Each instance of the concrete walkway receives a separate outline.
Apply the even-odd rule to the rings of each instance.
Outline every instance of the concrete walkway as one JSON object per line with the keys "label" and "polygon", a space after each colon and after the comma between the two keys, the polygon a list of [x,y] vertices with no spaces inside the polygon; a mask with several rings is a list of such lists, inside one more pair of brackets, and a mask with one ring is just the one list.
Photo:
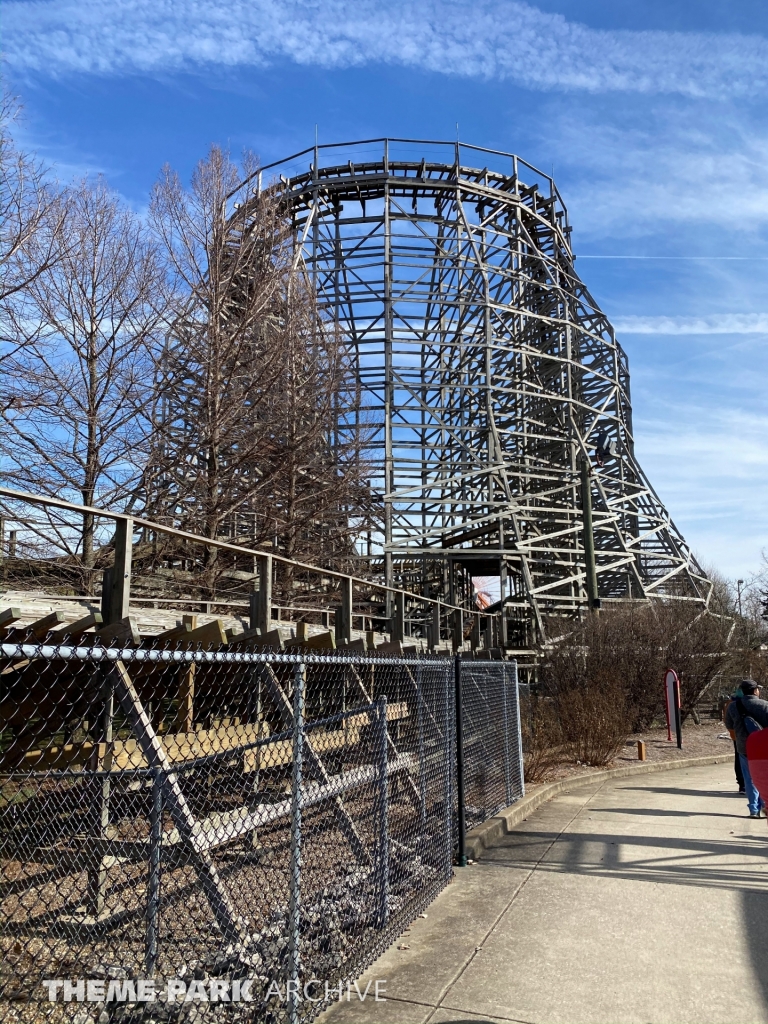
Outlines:
{"label": "concrete walkway", "polygon": [[464,869],[408,932],[375,963],[358,984],[363,991],[368,980],[386,979],[386,1002],[360,1001],[336,1003],[321,1021],[403,1024],[515,1021],[548,1024],[750,1024],[768,1021],[768,830],[765,820],[748,820],[745,798],[736,794],[732,765],[720,764],[593,783],[547,803],[486,852],[482,860]]}

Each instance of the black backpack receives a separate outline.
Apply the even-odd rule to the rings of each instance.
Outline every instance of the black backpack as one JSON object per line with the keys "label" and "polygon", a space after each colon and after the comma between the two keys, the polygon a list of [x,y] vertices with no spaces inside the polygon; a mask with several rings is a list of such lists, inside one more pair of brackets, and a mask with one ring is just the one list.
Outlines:
{"label": "black backpack", "polygon": [[738,698],[733,702],[736,704],[738,712],[744,725],[748,735],[762,730],[762,726],[758,723],[751,716],[747,714],[742,702],[742,698]]}

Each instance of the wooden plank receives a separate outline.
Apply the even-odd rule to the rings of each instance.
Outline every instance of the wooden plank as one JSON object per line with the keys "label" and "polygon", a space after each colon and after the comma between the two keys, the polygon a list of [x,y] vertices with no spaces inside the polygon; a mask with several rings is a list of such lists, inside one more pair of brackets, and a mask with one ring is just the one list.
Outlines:
{"label": "wooden plank", "polygon": [[83,617],[58,629],[51,632],[49,639],[52,641],[57,642],[65,637],[75,640],[90,629],[99,627],[103,624],[102,615],[98,612]]}
{"label": "wooden plank", "polygon": [[143,707],[124,664],[118,660],[112,669],[116,695],[131,725],[149,766],[160,770],[159,778],[164,802],[172,817],[182,842],[189,847],[201,886],[225,940],[237,943],[247,943],[248,937],[208,851],[199,823],[188,806],[172,767]]}
{"label": "wooden plank", "polygon": [[402,655],[402,643],[398,640],[391,640],[380,645],[376,649],[377,653],[400,655]]}
{"label": "wooden plank", "polygon": [[66,616],[60,611],[53,611],[47,615],[31,623],[27,628],[28,632],[38,639],[42,639],[54,628],[66,622]]}
{"label": "wooden plank", "polygon": [[1,612],[0,613],[0,628],[8,628],[21,617],[21,609],[17,607],[10,607]]}
{"label": "wooden plank", "polygon": [[261,638],[261,629],[257,626],[256,628],[238,631],[231,629],[226,630],[227,637],[230,644],[235,643],[241,643],[250,640],[257,640]]}
{"label": "wooden plank", "polygon": [[[169,763],[178,764],[201,757],[236,751],[265,737],[265,726],[255,724],[226,725],[215,729],[168,733],[158,737]],[[94,742],[87,740],[82,742],[42,747],[26,751],[18,760],[25,770],[52,768],[62,770],[87,764],[94,751]],[[269,767],[285,766],[292,763],[293,754],[291,741],[276,741],[243,751],[243,771],[247,773]],[[345,718],[345,727],[325,732],[315,732],[315,742],[322,752],[353,746],[359,742],[362,728],[370,724],[370,714],[365,712]],[[147,768],[147,762],[136,739],[114,740],[111,746],[111,771]],[[387,705],[387,721],[408,718],[409,710],[406,701]],[[101,762],[108,754],[102,742],[98,747],[98,756]],[[33,709],[20,706],[22,721]],[[394,745],[390,740],[389,747],[396,753]],[[13,720],[6,716],[6,723]]]}
{"label": "wooden plank", "polygon": [[133,518],[121,516],[115,520],[114,555],[114,563],[110,583],[109,610],[109,623],[122,622],[129,613],[129,602],[132,566]]}
{"label": "wooden plank", "polygon": [[257,650],[269,648],[278,651],[283,651],[283,642],[279,629],[272,630],[264,635],[259,634],[257,630],[249,631],[250,636],[238,637],[232,642],[241,648]]}
{"label": "wooden plank", "polygon": [[136,620],[132,616],[128,616],[117,622],[108,624],[97,630],[94,635],[100,639],[106,644],[116,642],[125,642],[137,645],[141,642],[141,639]]}
{"label": "wooden plank", "polygon": [[[291,800],[289,798],[275,803],[260,804],[253,808],[242,806],[227,812],[218,812],[198,821],[202,844],[209,850],[226,844],[289,815],[291,811]],[[362,785],[369,785],[378,779],[378,766],[367,765],[330,777],[327,784],[311,782],[302,787],[302,807],[308,807],[321,803]],[[102,841],[101,849],[136,859],[145,859],[148,840],[129,841],[109,837]],[[388,763],[387,772],[389,777],[410,771],[413,766],[413,754],[407,753]],[[178,828],[163,833],[162,847],[176,847],[183,841]]]}
{"label": "wooden plank", "polygon": [[183,635],[182,642],[184,647],[189,648],[196,647],[197,645],[212,646],[220,646],[227,645],[228,642],[222,620],[216,619],[210,622],[192,629],[187,633]]}
{"label": "wooden plank", "polygon": [[[243,807],[204,819],[199,822],[202,835],[201,845],[207,850],[216,848],[290,814],[292,800],[288,799],[274,804],[260,805],[253,810]],[[379,765],[357,766],[353,771],[345,772],[335,776],[329,776],[325,782],[315,781],[302,785],[301,801],[303,809],[329,800],[340,800],[341,794],[359,786],[375,783],[379,776]],[[387,766],[388,777],[408,770],[412,762],[412,754],[401,755]]]}
{"label": "wooden plank", "polygon": [[323,633],[308,636],[303,640],[298,640],[290,645],[298,648],[314,650],[336,650],[335,636],[331,631]]}

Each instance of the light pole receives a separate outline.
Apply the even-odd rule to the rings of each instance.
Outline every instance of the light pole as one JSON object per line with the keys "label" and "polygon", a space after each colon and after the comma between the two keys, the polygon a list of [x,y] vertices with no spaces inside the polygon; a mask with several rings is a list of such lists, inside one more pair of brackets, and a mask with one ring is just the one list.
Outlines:
{"label": "light pole", "polygon": [[737,579],[737,597],[739,616],[742,617],[742,608],[741,593],[741,589],[744,583],[744,579]]}

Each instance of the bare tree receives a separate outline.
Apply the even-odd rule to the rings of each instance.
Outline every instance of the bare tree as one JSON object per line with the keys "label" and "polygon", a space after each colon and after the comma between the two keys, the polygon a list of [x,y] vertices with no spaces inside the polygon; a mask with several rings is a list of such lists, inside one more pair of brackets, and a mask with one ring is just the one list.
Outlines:
{"label": "bare tree", "polygon": [[[206,537],[237,536],[257,544],[269,543],[291,557],[330,550],[355,517],[347,507],[362,494],[359,457],[352,456],[348,433],[337,429],[356,398],[351,363],[343,341],[323,319],[298,257],[291,223],[286,220],[276,187],[255,195],[239,184],[256,169],[250,156],[239,169],[218,147],[212,147],[206,159],[198,164],[187,192],[173,172],[166,168],[152,195],[151,218],[175,271],[177,304],[165,351],[155,447],[147,484],[150,510]],[[221,554],[210,548],[204,558],[212,593]]]}
{"label": "bare tree", "polygon": [[262,452],[262,477],[258,495],[266,519],[262,520],[263,537],[289,558],[321,560],[338,568],[352,556],[354,540],[368,523],[374,506],[365,479],[365,463],[362,457],[362,429],[353,414],[359,409],[358,380],[354,361],[343,336],[321,317],[313,291],[303,276],[297,273],[291,282],[278,339],[281,355],[278,378],[264,399],[264,419],[268,425]]}
{"label": "bare tree", "polygon": [[[43,273],[52,267],[61,254],[61,235],[65,214],[65,207],[58,191],[50,181],[42,163],[17,148],[12,133],[20,114],[19,101],[4,88],[0,102],[0,307],[12,326],[16,323],[18,312],[14,300]],[[12,343],[17,339],[15,331],[6,327],[3,341]]]}
{"label": "bare tree", "polygon": [[166,167],[152,194],[151,219],[174,273],[177,297],[163,359],[157,434],[149,475],[150,511],[171,516],[179,524],[212,539],[219,535],[224,519],[250,498],[258,482],[254,468],[260,435],[252,391],[255,380],[267,387],[276,373],[278,353],[271,341],[280,278],[291,258],[273,205],[265,200],[251,217],[235,208],[234,223],[228,218],[242,173],[219,148],[213,146],[207,159],[198,164],[187,192],[176,174]]}
{"label": "bare tree", "polygon": [[[7,395],[2,412],[3,476],[15,485],[46,493],[77,496],[86,504],[99,504],[116,511],[125,509],[137,496],[148,445],[154,362],[163,320],[163,266],[156,249],[137,217],[101,181],[82,181],[67,191],[65,229],[56,236],[51,260],[25,285],[25,344],[4,360],[4,387]],[[94,518],[86,514],[78,543],[62,535],[62,543],[73,555],[78,547],[83,566],[94,565]]]}

